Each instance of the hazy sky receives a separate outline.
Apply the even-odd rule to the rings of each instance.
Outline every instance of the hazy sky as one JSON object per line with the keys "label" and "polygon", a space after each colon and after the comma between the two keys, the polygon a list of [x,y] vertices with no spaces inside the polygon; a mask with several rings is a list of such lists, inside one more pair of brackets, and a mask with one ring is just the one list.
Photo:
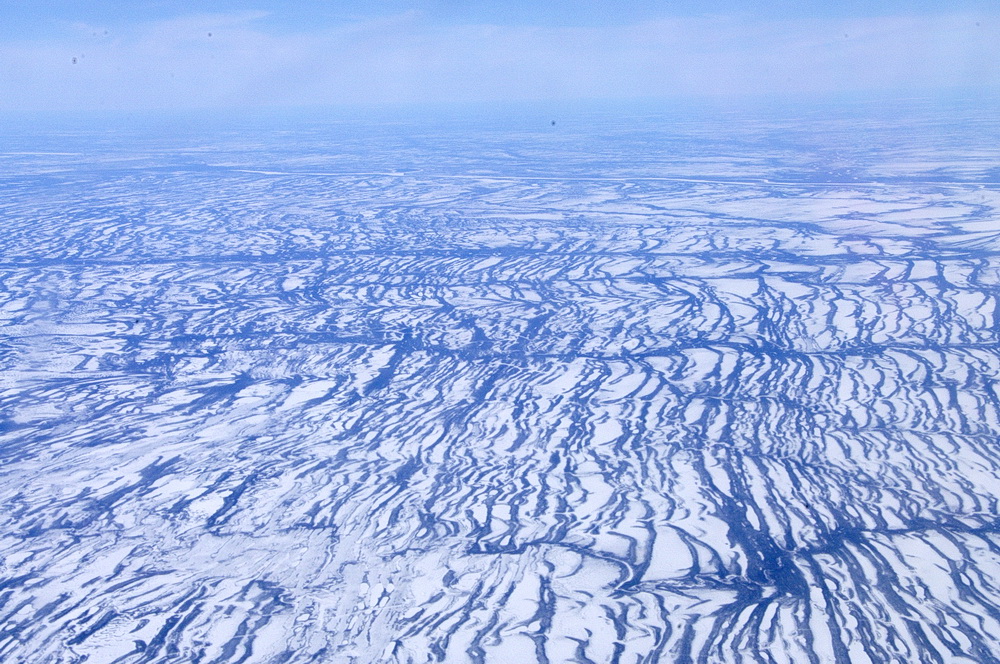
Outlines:
{"label": "hazy sky", "polygon": [[10,0],[0,3],[0,110],[193,108],[404,102],[673,98],[849,93],[906,94],[996,93],[1000,88],[1000,1],[817,0],[740,2],[733,0],[594,1],[427,1],[339,2],[328,0],[193,3],[174,0],[131,2],[108,0]]}

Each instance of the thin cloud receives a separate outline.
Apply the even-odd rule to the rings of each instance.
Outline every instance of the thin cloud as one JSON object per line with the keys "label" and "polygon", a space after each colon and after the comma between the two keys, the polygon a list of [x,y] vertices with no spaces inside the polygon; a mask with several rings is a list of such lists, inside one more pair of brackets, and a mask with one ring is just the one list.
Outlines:
{"label": "thin cloud", "polygon": [[621,26],[566,27],[511,25],[443,25],[413,11],[389,17],[346,23],[293,34],[270,30],[266,12],[191,15],[154,23],[138,24],[105,35],[105,29],[80,25],[71,37],[0,43],[0,109],[99,108],[185,108],[421,101],[425,102],[787,94],[970,88],[994,90],[1000,86],[1000,19],[968,14],[770,21],[721,16],[669,18]]}

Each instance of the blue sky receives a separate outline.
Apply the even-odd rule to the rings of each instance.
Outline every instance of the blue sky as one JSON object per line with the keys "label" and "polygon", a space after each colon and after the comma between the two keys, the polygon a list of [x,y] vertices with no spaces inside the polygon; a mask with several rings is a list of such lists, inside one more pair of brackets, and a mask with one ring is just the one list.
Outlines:
{"label": "blue sky", "polygon": [[0,7],[0,110],[225,108],[386,103],[659,98],[667,99],[846,94],[909,95],[967,93],[994,94],[1000,87],[1000,3],[971,0],[928,1],[878,0],[736,2],[732,0],[500,2],[387,0],[377,3],[301,0],[296,2],[219,0],[209,3],[154,0],[140,3],[109,0],[11,0]]}

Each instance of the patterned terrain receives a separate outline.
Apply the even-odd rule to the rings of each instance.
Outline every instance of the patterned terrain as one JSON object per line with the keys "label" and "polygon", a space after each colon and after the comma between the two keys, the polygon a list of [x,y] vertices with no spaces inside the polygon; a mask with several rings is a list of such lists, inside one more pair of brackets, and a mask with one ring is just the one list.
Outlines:
{"label": "patterned terrain", "polygon": [[0,144],[0,661],[33,663],[248,662],[906,663],[1000,663],[1000,183],[998,130],[988,117],[916,109],[888,119],[880,115],[697,118],[586,116],[586,120],[505,124],[272,122],[240,129],[8,130]]}

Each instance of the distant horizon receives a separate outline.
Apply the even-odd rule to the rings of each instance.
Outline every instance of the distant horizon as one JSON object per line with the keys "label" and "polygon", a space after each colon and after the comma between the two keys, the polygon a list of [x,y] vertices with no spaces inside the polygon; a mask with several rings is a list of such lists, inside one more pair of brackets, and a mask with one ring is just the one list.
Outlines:
{"label": "distant horizon", "polygon": [[966,89],[895,92],[881,91],[775,94],[766,93],[713,96],[610,98],[566,98],[546,100],[526,99],[443,101],[361,101],[340,103],[282,104],[212,107],[68,108],[0,108],[0,117],[11,119],[129,117],[136,118],[203,117],[214,116],[220,119],[252,119],[286,116],[309,118],[316,116],[347,119],[357,116],[373,120],[381,116],[405,118],[441,115],[479,114],[493,116],[536,114],[549,120],[559,120],[559,114],[588,113],[604,113],[641,114],[713,112],[725,115],[740,113],[754,114],[772,112],[874,107],[882,110],[907,108],[909,104],[930,107],[991,108],[1000,103],[1000,89],[983,91]]}

